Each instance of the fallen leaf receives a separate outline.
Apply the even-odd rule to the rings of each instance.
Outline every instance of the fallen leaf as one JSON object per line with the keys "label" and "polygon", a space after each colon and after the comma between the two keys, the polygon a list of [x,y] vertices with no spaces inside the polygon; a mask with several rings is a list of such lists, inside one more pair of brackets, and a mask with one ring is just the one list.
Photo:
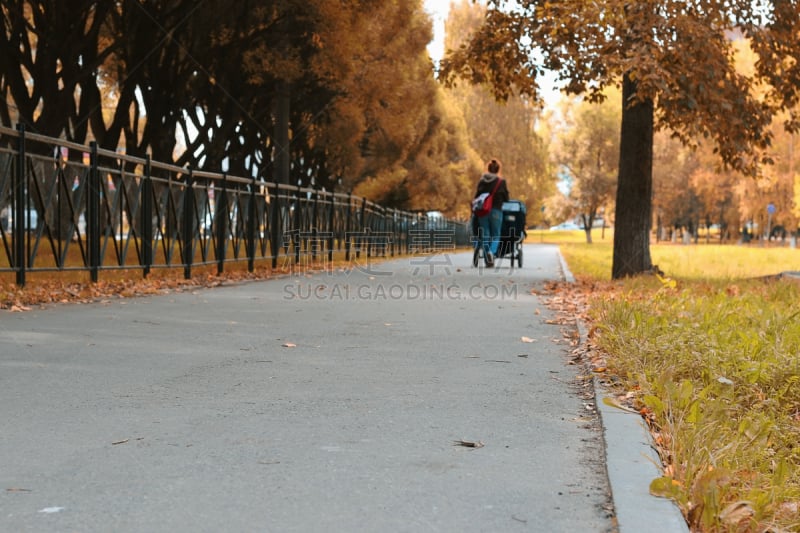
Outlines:
{"label": "fallen leaf", "polygon": [[630,413],[640,414],[639,411],[623,405],[616,400],[607,396],[603,398],[603,403],[609,406],[617,408]]}
{"label": "fallen leaf", "polygon": [[112,445],[116,445],[123,444],[129,442],[130,439],[126,439],[117,441],[111,443]]}
{"label": "fallen leaf", "polygon": [[649,489],[650,493],[654,496],[673,499],[676,499],[680,492],[680,484],[675,482],[677,481],[667,476],[662,476],[651,481]]}
{"label": "fallen leaf", "polygon": [[288,342],[282,344],[282,348],[283,347],[291,348],[296,347],[296,344]]}
{"label": "fallen leaf", "polygon": [[455,446],[459,446],[471,448],[481,448],[485,445],[480,441],[471,441],[461,440],[457,440],[453,442]]}
{"label": "fallen leaf", "polygon": [[738,524],[752,517],[755,513],[750,501],[740,501],[729,504],[719,513],[719,519],[725,524],[733,526]]}
{"label": "fallen leaf", "polygon": [[531,343],[536,342],[536,340],[528,337],[523,336],[520,340],[524,343]]}
{"label": "fallen leaf", "polygon": [[23,493],[32,492],[32,490],[30,489],[11,487],[13,488],[8,488],[7,487],[6,492],[13,493]]}

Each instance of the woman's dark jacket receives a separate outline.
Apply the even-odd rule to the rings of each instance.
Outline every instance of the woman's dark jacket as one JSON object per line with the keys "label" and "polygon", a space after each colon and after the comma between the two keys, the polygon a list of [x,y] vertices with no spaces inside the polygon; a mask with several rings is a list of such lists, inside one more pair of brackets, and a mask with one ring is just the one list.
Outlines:
{"label": "woman's dark jacket", "polygon": [[[496,174],[488,173],[484,173],[478,183],[476,192],[473,198],[477,198],[481,193],[491,193],[495,186],[497,179],[501,179]],[[492,209],[502,209],[503,204],[509,200],[509,194],[506,180],[503,179],[494,195],[492,202]]]}

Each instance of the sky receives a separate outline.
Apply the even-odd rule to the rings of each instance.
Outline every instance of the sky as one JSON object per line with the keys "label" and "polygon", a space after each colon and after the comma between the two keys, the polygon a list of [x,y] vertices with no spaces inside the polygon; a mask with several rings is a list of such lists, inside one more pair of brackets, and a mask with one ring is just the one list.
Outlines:
{"label": "sky", "polygon": [[[434,39],[428,44],[428,50],[431,57],[437,64],[444,54],[444,46],[445,24],[449,10],[451,0],[424,0],[424,9],[431,15],[433,22]],[[555,80],[555,76],[547,76],[539,80],[542,95],[546,106],[551,107],[555,106],[561,96],[560,92],[554,88]]]}
{"label": "sky", "polygon": [[441,58],[444,52],[444,42],[443,44],[445,30],[444,25],[449,9],[450,0],[424,0],[424,8],[431,16],[433,20],[434,38],[428,46],[428,50],[433,60],[438,62]]}

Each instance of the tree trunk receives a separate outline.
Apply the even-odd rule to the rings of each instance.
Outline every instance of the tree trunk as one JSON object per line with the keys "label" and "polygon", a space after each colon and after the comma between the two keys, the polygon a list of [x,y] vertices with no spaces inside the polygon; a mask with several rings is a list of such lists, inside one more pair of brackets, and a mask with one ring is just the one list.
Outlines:
{"label": "tree trunk", "polygon": [[581,215],[584,223],[584,228],[586,239],[587,244],[592,244],[592,232],[594,220],[594,216],[592,212],[587,215]]}
{"label": "tree trunk", "polygon": [[279,81],[277,91],[276,98],[274,102],[274,136],[275,150],[273,156],[273,178],[276,183],[283,183],[288,184],[290,179],[290,170],[291,162],[289,150],[290,114],[290,92],[289,83],[285,81]]}
{"label": "tree trunk", "polygon": [[619,279],[648,271],[652,268],[649,245],[650,241],[652,197],[652,181],[654,106],[651,100],[628,105],[629,98],[636,92],[636,82],[624,76],[622,96],[623,100],[620,145],[620,159],[616,203],[616,213],[612,273],[612,279]]}

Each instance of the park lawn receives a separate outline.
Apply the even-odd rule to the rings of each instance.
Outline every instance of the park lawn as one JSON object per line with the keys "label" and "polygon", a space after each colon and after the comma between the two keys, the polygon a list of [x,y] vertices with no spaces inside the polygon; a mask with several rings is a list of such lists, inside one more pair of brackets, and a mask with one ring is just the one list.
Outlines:
{"label": "park lawn", "polygon": [[562,244],[562,253],[587,298],[589,329],[588,350],[601,355],[603,364],[594,366],[617,394],[617,401],[640,412],[648,423],[665,467],[661,477],[652,481],[651,492],[675,500],[694,531],[799,531],[800,523],[800,279],[776,276],[782,272],[800,270],[800,250],[716,245],[655,245],[650,249],[653,260],[665,274],[610,282],[612,245]]}
{"label": "park lawn", "polygon": [[[548,229],[528,229],[526,232],[526,242],[544,244],[578,244],[586,242],[586,234],[584,230],[570,230],[552,231]],[[594,243],[606,243],[611,244],[613,241],[613,228],[594,228],[592,231],[592,238]]]}

